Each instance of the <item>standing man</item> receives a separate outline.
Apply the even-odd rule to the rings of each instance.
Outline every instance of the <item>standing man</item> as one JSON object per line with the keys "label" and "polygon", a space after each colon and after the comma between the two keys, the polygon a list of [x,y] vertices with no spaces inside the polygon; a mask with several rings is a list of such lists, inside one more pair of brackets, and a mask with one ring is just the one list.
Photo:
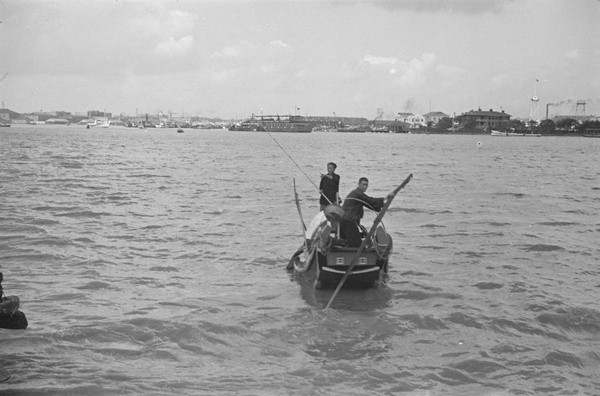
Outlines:
{"label": "standing man", "polygon": [[368,187],[369,182],[366,177],[360,177],[357,188],[349,193],[342,206],[344,214],[340,222],[341,239],[345,239],[348,247],[357,247],[361,245],[360,221],[364,215],[364,211],[363,207],[366,206],[374,211],[378,212],[383,208],[385,200],[390,198],[389,194],[386,198],[374,198],[370,197],[365,193]]}
{"label": "standing man", "polygon": [[337,167],[335,163],[331,162],[327,164],[327,174],[321,174],[321,179],[319,188],[320,194],[320,210],[324,211],[327,206],[331,204],[338,204],[338,196],[339,192],[340,176],[334,172]]}

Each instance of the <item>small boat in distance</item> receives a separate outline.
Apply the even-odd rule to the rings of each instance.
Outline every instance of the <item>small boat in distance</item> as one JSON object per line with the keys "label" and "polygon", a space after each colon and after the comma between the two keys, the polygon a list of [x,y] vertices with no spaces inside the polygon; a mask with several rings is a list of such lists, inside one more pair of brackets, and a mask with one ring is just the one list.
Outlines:
{"label": "small boat in distance", "polygon": [[253,114],[250,118],[236,124],[231,125],[229,128],[230,131],[252,131],[277,132],[300,133],[308,133],[312,132],[312,125],[309,123],[304,121],[304,118],[300,116],[293,116],[289,115],[285,116],[275,115],[263,115],[257,116]]}
{"label": "small boat in distance", "polygon": [[493,130],[491,132],[491,136],[524,136],[524,134],[522,133],[510,132]]}
{"label": "small boat in distance", "polygon": [[582,134],[583,137],[594,138],[600,138],[600,129],[596,129],[588,128]]}
{"label": "small boat in distance", "polygon": [[511,136],[532,137],[540,137],[541,135],[542,134],[533,133],[533,130],[523,130],[525,131],[520,130],[518,131],[514,129],[513,128],[510,132],[508,131],[503,131],[491,130],[491,136]]}

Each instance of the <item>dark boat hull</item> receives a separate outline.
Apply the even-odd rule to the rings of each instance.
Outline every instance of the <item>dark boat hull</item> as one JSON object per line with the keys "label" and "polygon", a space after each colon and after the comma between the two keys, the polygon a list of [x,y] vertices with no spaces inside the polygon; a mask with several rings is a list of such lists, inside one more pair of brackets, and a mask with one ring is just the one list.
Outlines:
{"label": "dark boat hull", "polygon": [[26,329],[28,325],[28,322],[24,313],[19,310],[17,310],[11,313],[0,313],[0,328],[7,329]]}
{"label": "dark boat hull", "polygon": [[[310,258],[308,263],[303,263],[297,256],[294,263],[294,270],[297,276],[303,277],[307,281],[313,284],[316,289],[336,288],[346,273],[352,260],[359,248],[332,248],[326,255],[316,252]],[[388,259],[381,258],[375,249],[371,248],[362,252],[345,281],[345,287],[362,288],[376,287],[386,279],[388,268]]]}
{"label": "dark boat hull", "polygon": [[[24,313],[19,310],[20,300],[17,296],[8,296],[6,297],[0,297],[0,328],[9,329],[27,329],[28,323]],[[0,282],[2,279],[2,275],[0,272]],[[2,290],[0,284],[0,296]]]}

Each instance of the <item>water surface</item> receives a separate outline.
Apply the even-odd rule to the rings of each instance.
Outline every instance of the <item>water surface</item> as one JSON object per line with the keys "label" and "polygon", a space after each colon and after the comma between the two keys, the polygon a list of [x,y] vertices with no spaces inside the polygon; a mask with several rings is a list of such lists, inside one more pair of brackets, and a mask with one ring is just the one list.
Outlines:
{"label": "water surface", "polygon": [[[28,330],[0,330],[0,363],[13,377],[0,385],[0,393],[24,395],[52,394],[95,395],[247,394],[256,395],[400,394],[421,395],[592,395],[600,393],[600,257],[600,140],[571,137],[516,138],[480,136],[326,133],[297,134],[188,130],[87,129],[77,126],[16,126],[0,130],[0,271],[4,273],[4,292],[20,296],[29,324]],[[318,211],[318,182],[329,161],[337,162],[344,197],[363,175],[369,178],[371,196],[384,196],[413,172],[414,178],[397,197],[383,220],[395,243],[387,285],[378,289],[342,291],[329,310],[323,311],[333,291],[317,291],[284,271],[290,256],[302,242],[301,225],[292,195],[295,178],[306,222]],[[375,217],[367,214],[365,224]]]}

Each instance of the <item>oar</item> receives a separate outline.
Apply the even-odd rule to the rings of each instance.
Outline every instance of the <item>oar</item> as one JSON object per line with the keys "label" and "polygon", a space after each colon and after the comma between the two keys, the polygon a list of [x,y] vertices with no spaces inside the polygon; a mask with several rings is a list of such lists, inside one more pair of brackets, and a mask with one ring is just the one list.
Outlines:
{"label": "oar", "polygon": [[351,261],[349,266],[340,282],[334,292],[325,309],[326,310],[330,307],[356,263],[360,255],[364,250],[368,241],[370,241],[374,234],[378,225],[381,221],[392,201],[398,192],[412,179],[413,175],[411,173],[403,182],[401,185],[396,188],[393,192],[389,194],[389,197],[381,210],[378,214],[370,230]]}
{"label": "oar", "polygon": [[301,208],[298,195],[296,188],[295,178],[293,178],[294,193],[295,197],[295,201],[300,218],[302,226],[303,231],[303,235],[307,228],[304,222],[301,210]]}
{"label": "oar", "polygon": [[[307,228],[303,219],[301,208],[298,195],[296,188],[295,177],[293,180],[294,189],[295,201],[301,222],[302,230],[303,241],[304,251],[308,253],[308,248],[306,238],[306,230]],[[293,262],[295,258],[299,255],[299,251],[297,251],[292,258],[288,264],[286,268],[288,270],[292,270],[294,267]]]}

